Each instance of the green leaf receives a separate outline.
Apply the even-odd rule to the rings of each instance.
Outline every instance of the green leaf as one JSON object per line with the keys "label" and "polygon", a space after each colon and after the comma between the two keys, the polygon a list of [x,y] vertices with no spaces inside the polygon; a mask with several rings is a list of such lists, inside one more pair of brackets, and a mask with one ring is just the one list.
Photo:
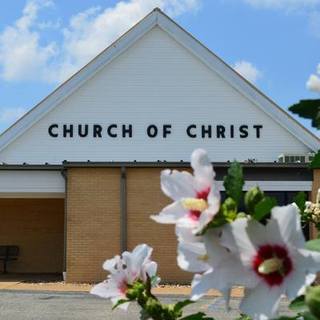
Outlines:
{"label": "green leaf", "polygon": [[251,320],[253,319],[249,316],[245,314],[241,314],[240,317],[236,318],[236,320]]}
{"label": "green leaf", "polygon": [[293,200],[296,204],[300,210],[300,213],[303,214],[305,210],[305,203],[307,199],[306,194],[305,192],[300,192],[298,193],[294,196]]}
{"label": "green leaf", "polygon": [[318,150],[318,151],[315,155],[312,161],[309,166],[312,169],[316,169],[320,168],[320,150]]}
{"label": "green leaf", "polygon": [[264,198],[264,194],[263,191],[260,190],[258,186],[256,186],[247,191],[245,195],[245,200],[244,200],[247,211],[250,215],[254,214],[255,206]]}
{"label": "green leaf", "polygon": [[313,240],[307,241],[305,245],[305,246],[308,250],[320,252],[320,239],[315,239]]}
{"label": "green leaf", "polygon": [[120,299],[112,308],[112,310],[116,309],[118,306],[128,302],[130,302],[130,300],[126,299]]}
{"label": "green leaf", "polygon": [[292,311],[301,313],[302,312],[308,311],[308,308],[305,302],[305,296],[303,295],[301,296],[300,296],[295,299],[290,303],[289,308]]}
{"label": "green leaf", "polygon": [[208,317],[207,317],[205,313],[201,312],[197,312],[199,313],[193,314],[179,319],[182,320],[214,320],[214,318]]}
{"label": "green leaf", "polygon": [[218,213],[210,223],[202,230],[196,235],[200,236],[205,234],[207,230],[217,228],[219,228],[224,225],[228,223],[228,222],[222,212],[222,210],[221,209]]}
{"label": "green leaf", "polygon": [[289,110],[294,113],[299,115],[299,116],[304,118],[311,119],[312,121],[312,126],[318,129],[320,129],[320,99],[316,99],[310,100],[312,99],[308,100],[300,100],[300,102],[289,107]]}
{"label": "green leaf", "polygon": [[307,320],[318,320],[320,319],[314,316],[309,312],[306,312],[300,315],[301,316],[294,318],[297,319],[301,319],[302,316],[302,319]]}
{"label": "green leaf", "polygon": [[307,305],[308,306],[311,313],[316,319],[320,319],[320,286],[315,286],[317,287],[308,287],[306,291],[306,296],[305,300]]}
{"label": "green leaf", "polygon": [[277,202],[275,198],[273,197],[266,197],[260,201],[255,207],[253,217],[255,220],[260,221],[266,217],[271,211],[271,209],[277,205]]}
{"label": "green leaf", "polygon": [[241,165],[237,162],[235,161],[229,167],[227,176],[224,177],[224,187],[226,191],[227,196],[232,198],[237,204],[238,205],[240,204],[242,197],[242,191],[244,183],[243,173]]}
{"label": "green leaf", "polygon": [[174,312],[180,311],[185,307],[188,305],[192,304],[193,303],[195,302],[188,299],[185,300],[177,302],[174,306]]}

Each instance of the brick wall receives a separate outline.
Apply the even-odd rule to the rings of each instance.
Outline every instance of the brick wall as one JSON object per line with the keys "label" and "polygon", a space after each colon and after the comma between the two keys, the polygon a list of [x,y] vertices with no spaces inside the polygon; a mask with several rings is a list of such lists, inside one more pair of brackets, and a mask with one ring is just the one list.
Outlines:
{"label": "brick wall", "polygon": [[68,170],[67,191],[67,282],[89,282],[100,281],[106,277],[106,273],[102,268],[102,263],[108,258],[120,253],[120,222],[119,218],[120,212],[120,169],[114,168],[72,168]]}
{"label": "brick wall", "polygon": [[127,197],[128,231],[128,249],[132,249],[136,245],[140,243],[146,243],[154,248],[153,256],[154,260],[158,262],[159,268],[159,274],[163,281],[168,282],[190,282],[192,275],[179,269],[176,262],[177,250],[177,243],[173,225],[169,225],[159,224],[150,219],[150,215],[160,212],[163,207],[172,201],[162,193],[160,186],[160,169],[148,168],[133,168],[127,170]]}
{"label": "brick wall", "polygon": [[8,271],[16,273],[61,273],[63,266],[63,257],[64,199],[0,199],[0,245],[18,245],[20,248],[20,255],[18,260],[8,264]]}

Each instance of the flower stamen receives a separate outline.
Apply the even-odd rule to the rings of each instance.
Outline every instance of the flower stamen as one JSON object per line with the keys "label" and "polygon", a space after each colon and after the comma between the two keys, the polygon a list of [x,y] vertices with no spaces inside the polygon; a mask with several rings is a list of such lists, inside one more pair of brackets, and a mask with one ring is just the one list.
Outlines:
{"label": "flower stamen", "polygon": [[265,260],[260,264],[258,268],[258,272],[261,274],[266,275],[270,274],[274,272],[279,272],[281,273],[282,268],[283,270],[283,260],[276,257],[273,258]]}
{"label": "flower stamen", "polygon": [[205,262],[207,262],[209,258],[207,254],[203,254],[205,255],[201,255],[197,257],[197,260]]}
{"label": "flower stamen", "polygon": [[193,211],[198,211],[202,212],[208,208],[208,202],[203,199],[189,198],[185,198],[182,200],[182,204],[185,209]]}

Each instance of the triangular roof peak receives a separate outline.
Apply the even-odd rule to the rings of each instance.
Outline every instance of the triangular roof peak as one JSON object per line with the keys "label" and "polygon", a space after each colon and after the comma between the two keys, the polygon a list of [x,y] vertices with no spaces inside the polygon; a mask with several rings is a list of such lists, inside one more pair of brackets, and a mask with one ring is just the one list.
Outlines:
{"label": "triangular roof peak", "polygon": [[135,25],[71,77],[62,84],[4,132],[0,137],[0,152],[48,113],[109,63],[126,50],[153,28],[157,26],[166,32],[179,43],[190,51],[206,65],[220,76],[228,83],[258,107],[310,149],[315,151],[320,148],[320,139],[313,134],[293,118],[286,112],[233,69],[169,17],[159,8],[154,8],[148,15]]}

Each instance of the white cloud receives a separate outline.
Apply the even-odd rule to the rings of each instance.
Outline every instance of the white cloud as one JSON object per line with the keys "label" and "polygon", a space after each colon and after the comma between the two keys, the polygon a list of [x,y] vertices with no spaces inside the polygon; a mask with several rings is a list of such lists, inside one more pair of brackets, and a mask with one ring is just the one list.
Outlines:
{"label": "white cloud", "polygon": [[245,78],[252,83],[256,83],[258,79],[262,76],[261,72],[251,63],[247,61],[241,60],[243,61],[239,61],[234,64],[234,69],[239,73]]}
{"label": "white cloud", "polygon": [[304,8],[313,8],[320,4],[320,0],[243,0],[247,3],[255,7],[260,8],[278,9],[293,10]]}
{"label": "white cloud", "polygon": [[306,86],[309,90],[317,92],[320,92],[320,63],[317,67],[317,70],[316,74],[311,74],[306,84]]}
{"label": "white cloud", "polygon": [[51,22],[38,22],[39,10],[53,6],[52,0],[29,0],[23,11],[22,16],[13,25],[6,27],[0,35],[0,76],[6,80],[31,80],[53,82],[61,82],[80,68],[143,17],[155,7],[159,7],[171,16],[177,16],[189,11],[194,11],[198,9],[202,0],[131,0],[118,2],[115,6],[106,8],[92,7],[71,17],[69,23],[62,31],[63,40],[59,45],[55,42],[43,43],[41,38],[43,26],[55,25]]}
{"label": "white cloud", "polygon": [[47,66],[48,60],[56,54],[56,46],[53,42],[46,45],[40,45],[40,34],[32,29],[36,25],[36,21],[39,10],[53,5],[51,1],[29,1],[23,11],[21,18],[15,21],[14,25],[6,27],[0,35],[0,61],[1,65],[0,72],[1,76],[6,80],[30,80],[36,75],[42,79],[44,70]]}
{"label": "white cloud", "polygon": [[4,108],[0,108],[0,126],[3,127],[7,127],[14,123],[17,120],[24,114],[26,113],[27,109],[19,107],[13,108],[15,107],[10,108],[6,108],[2,107]]}

